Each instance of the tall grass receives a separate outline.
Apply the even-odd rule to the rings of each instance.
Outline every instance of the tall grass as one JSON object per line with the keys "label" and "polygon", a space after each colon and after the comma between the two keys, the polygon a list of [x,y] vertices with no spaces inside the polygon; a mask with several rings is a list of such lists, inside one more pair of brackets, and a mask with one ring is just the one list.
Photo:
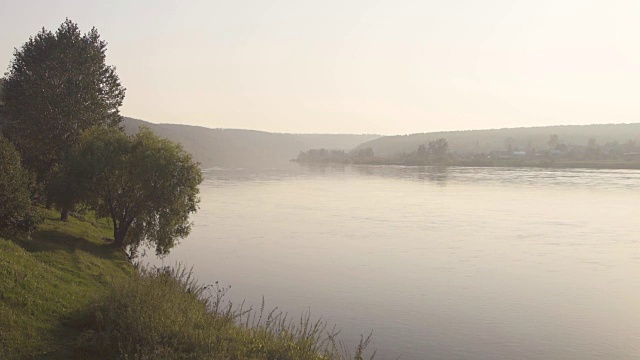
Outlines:
{"label": "tall grass", "polygon": [[138,266],[137,273],[129,279],[114,282],[108,294],[99,298],[86,312],[76,325],[85,330],[76,342],[75,352],[78,357],[140,359],[280,359],[284,360],[329,359],[363,359],[365,351],[371,340],[371,336],[363,337],[352,353],[338,338],[338,331],[320,320],[312,321],[310,314],[306,313],[295,319],[276,309],[266,312],[263,299],[261,309],[243,309],[243,305],[235,306],[225,299],[226,289],[217,284],[206,286],[198,283],[191,271],[182,266],[161,268]]}

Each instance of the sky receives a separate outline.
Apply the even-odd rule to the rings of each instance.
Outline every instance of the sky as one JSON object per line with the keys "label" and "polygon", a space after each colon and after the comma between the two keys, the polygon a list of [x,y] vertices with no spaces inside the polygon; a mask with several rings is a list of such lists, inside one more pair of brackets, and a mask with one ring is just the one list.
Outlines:
{"label": "sky", "polygon": [[427,1],[326,0],[142,1],[62,1],[48,0],[18,1],[0,0],[0,13],[4,14],[0,28],[0,67],[7,70],[15,50],[43,27],[54,31],[68,16],[85,32],[94,26],[108,43],[107,64],[114,65],[127,92],[121,111],[124,115],[156,123],[171,123],[295,133],[374,133],[387,135],[434,131],[573,124],[640,122],[640,1],[634,0],[471,0]]}

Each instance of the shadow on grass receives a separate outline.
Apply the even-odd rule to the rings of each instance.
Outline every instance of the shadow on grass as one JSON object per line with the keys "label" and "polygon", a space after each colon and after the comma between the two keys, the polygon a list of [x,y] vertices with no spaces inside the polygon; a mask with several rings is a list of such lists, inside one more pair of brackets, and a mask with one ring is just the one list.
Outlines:
{"label": "shadow on grass", "polygon": [[45,352],[38,354],[36,358],[44,360],[67,359],[87,359],[77,352],[76,348],[78,340],[87,329],[86,319],[90,314],[89,310],[94,308],[91,306],[85,306],[62,316],[57,324],[53,328],[49,330],[49,334],[53,340],[49,349]]}
{"label": "shadow on grass", "polygon": [[119,250],[113,247],[111,243],[106,241],[102,244],[93,242],[81,237],[76,237],[66,232],[59,230],[41,230],[34,233],[31,240],[21,241],[20,244],[26,251],[34,253],[38,252],[55,251],[64,251],[72,254],[77,250],[81,250],[87,252],[104,259],[117,259],[122,257]]}

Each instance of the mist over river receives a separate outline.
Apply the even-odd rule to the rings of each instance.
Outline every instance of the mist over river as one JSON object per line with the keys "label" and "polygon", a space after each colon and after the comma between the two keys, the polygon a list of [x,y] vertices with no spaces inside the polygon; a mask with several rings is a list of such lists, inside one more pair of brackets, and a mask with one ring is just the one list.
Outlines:
{"label": "mist over river", "polygon": [[497,168],[454,168],[350,166],[308,166],[293,164],[288,168],[261,170],[237,169],[207,169],[201,189],[201,208],[193,217],[193,232],[163,260],[146,255],[145,262],[170,265],[180,262],[192,267],[201,282],[231,285],[227,299],[259,308],[263,295],[268,309],[276,307],[296,317],[306,310],[343,330],[340,336],[350,344],[373,330],[371,350],[378,349],[377,359],[475,359],[640,359],[640,170],[560,170]]}

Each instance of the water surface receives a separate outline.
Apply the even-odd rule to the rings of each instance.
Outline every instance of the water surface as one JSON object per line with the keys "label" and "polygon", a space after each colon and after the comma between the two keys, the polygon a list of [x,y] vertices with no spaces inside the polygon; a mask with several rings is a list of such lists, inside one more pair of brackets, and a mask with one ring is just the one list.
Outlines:
{"label": "water surface", "polygon": [[307,311],[340,327],[345,340],[352,342],[372,330],[379,358],[426,359],[640,359],[640,225],[640,170],[552,170],[497,168],[431,168],[427,167],[325,166],[306,167],[296,165],[287,169],[254,170],[238,169],[208,169],[201,187],[202,207],[194,217],[193,233],[163,260],[149,258],[154,264],[182,262],[192,266],[202,282],[230,284],[229,299],[259,306],[263,294],[268,308],[276,306],[294,315]]}

